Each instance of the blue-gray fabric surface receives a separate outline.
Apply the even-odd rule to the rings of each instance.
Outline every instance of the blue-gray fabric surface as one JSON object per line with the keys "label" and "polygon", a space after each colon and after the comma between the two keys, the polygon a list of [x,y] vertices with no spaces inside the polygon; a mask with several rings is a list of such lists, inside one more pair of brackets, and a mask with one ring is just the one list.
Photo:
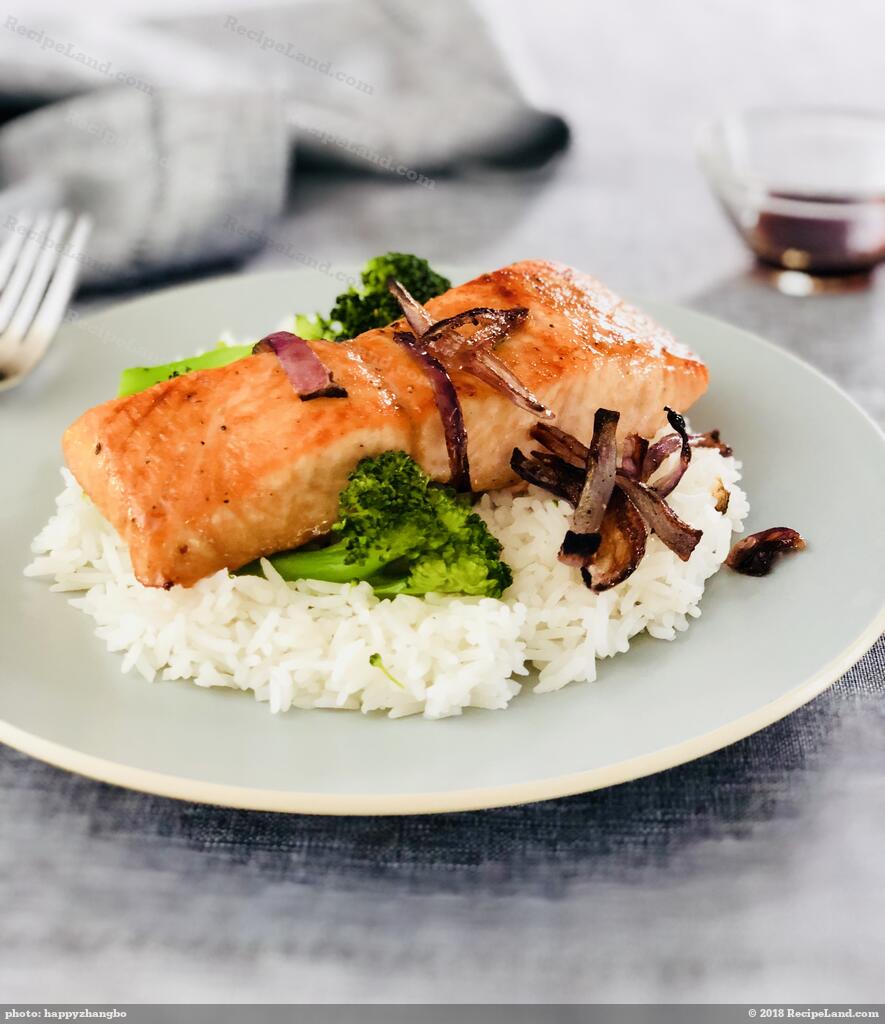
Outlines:
{"label": "blue-gray fabric surface", "polygon": [[[885,642],[881,642],[838,684],[782,722],[702,760],[611,790],[523,807],[437,818],[347,819],[291,817],[207,808],[128,792],[68,775],[6,749],[0,755],[0,992],[7,999],[358,1001],[882,1001],[882,923],[885,918]],[[691,138],[699,119],[716,110],[769,102],[885,105],[880,55],[885,9],[877,0],[712,0],[687,7],[672,0],[606,5],[501,1],[493,23],[522,37],[525,57],[513,63],[538,69],[553,103],[574,129],[574,145],[561,163],[544,173],[439,176],[431,190],[404,181],[303,174],[267,249],[246,268],[301,265],[305,257],[347,268],[384,249],[416,251],[441,262],[494,266],[527,256],[557,258],[594,272],[624,293],[673,299],[758,332],[821,368],[881,422],[885,419],[885,287],[804,299],[786,298],[750,273],[746,254],[717,209],[693,161]]]}
{"label": "blue-gray fabric surface", "polygon": [[249,812],[185,804],[89,782],[7,750],[0,752],[0,804],[6,835],[0,847],[4,897],[0,990],[6,999],[130,1001],[655,1001],[878,1000],[881,996],[881,923],[885,909],[880,867],[885,829],[885,749],[885,640],[881,642],[831,690],[782,722],[711,756],[649,778],[600,792],[521,807],[435,817],[334,819]]}

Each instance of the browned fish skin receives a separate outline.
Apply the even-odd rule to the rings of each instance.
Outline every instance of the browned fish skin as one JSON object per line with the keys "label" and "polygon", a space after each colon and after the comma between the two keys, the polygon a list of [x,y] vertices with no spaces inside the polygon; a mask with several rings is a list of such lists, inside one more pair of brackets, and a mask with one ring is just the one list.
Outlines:
{"label": "browned fish skin", "polygon": [[[234,569],[258,556],[296,546],[327,530],[337,515],[337,496],[358,459],[392,449],[407,450],[436,480],[447,480],[448,465],[441,425],[430,386],[420,369],[392,337],[400,322],[345,343],[310,343],[349,397],[303,401],[295,394],[274,354],[260,354],[217,369],[194,372],[90,409],[64,433],[65,460],[83,488],[128,544],[137,578],[148,586],[188,585],[224,567]],[[427,303],[437,320],[474,306],[528,307],[529,317],[495,352],[556,415],[558,425],[579,437],[590,436],[597,407],[620,409],[620,431],[651,435],[664,423],[664,404],[683,411],[707,388],[707,368],[667,333],[593,279],[564,266],[543,261],[525,261],[482,276]],[[508,459],[514,446],[526,446],[533,417],[473,377],[454,370],[452,376],[465,410],[473,488],[482,491],[514,482]]]}

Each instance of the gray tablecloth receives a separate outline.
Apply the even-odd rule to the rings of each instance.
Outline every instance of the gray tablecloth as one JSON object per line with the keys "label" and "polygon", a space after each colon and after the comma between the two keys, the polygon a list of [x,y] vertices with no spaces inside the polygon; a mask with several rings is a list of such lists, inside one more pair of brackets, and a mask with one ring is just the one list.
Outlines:
{"label": "gray tablecloth", "polygon": [[[0,994],[9,999],[356,1001],[446,1000],[669,1001],[882,1000],[882,922],[885,918],[885,643],[881,643],[836,686],[785,721],[696,763],[608,791],[520,808],[435,818],[341,819],[291,817],[213,809],[134,794],[67,775],[7,750],[0,756]],[[885,26],[883,6],[854,0],[832,7],[823,0],[713,0],[703,4],[643,3],[604,6],[559,3],[504,5],[498,24],[523,36],[527,58],[575,129],[574,151],[546,174],[440,178],[432,190],[402,182],[301,176],[287,219],[252,268],[285,263],[295,252],[346,266],[384,248],[407,248],[447,262],[498,264],[531,255],[558,257],[596,272],[624,291],[680,300],[764,334],[824,369],[881,420],[885,417],[885,291],[882,287],[834,298],[788,299],[749,275],[745,255],[705,190],[690,153],[693,125],[712,109],[763,101],[883,102],[879,49]]]}

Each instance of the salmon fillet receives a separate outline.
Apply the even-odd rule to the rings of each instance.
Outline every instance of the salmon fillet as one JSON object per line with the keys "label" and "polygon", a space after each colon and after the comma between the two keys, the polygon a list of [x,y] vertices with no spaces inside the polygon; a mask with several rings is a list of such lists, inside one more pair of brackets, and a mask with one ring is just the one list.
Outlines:
{"label": "salmon fillet", "polygon": [[[437,482],[448,480],[449,467],[441,422],[429,382],[420,366],[392,336],[406,325],[401,321],[344,343],[310,342],[311,347],[349,397],[300,400],[274,353],[261,353],[220,368],[193,372],[158,384],[138,394],[108,401],[84,413],[63,435],[64,458],[81,486],[127,543],[137,578],[147,586],[190,585],[222,568],[235,569],[260,555],[295,547],[327,531],[336,518],[338,496],[358,459],[393,449],[406,450]],[[650,436],[665,422],[664,405],[684,412],[707,388],[707,367],[668,333],[591,277],[560,264],[525,260],[456,287],[425,304],[436,320],[476,307],[527,307],[529,317],[496,350],[496,354],[556,415],[556,424],[582,439],[590,436],[597,407],[620,410],[620,431]],[[532,446],[527,433],[535,418],[474,377],[451,370],[466,422],[473,489],[488,490],[516,482],[509,461],[514,446]]]}

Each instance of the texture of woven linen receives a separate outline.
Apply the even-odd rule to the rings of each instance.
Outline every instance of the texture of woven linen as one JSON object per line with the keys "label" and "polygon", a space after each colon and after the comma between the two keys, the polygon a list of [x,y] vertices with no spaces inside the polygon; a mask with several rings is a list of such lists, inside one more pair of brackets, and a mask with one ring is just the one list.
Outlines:
{"label": "texture of woven linen", "polygon": [[[776,1000],[794,986],[811,1003],[843,996],[848,987],[857,1002],[876,1000],[881,976],[878,930],[885,908],[878,867],[885,839],[881,738],[885,722],[885,638],[835,686],[784,721],[715,754],[646,779],[586,795],[506,809],[428,817],[335,818],[248,812],[181,803],[90,782],[5,749],[0,750],[0,901],[5,909],[0,922],[0,988],[8,999],[123,1001],[212,1001],[349,1002],[445,1001],[456,977],[458,1001],[662,1001],[683,999],[688,974],[698,1001]],[[832,935],[848,933],[852,945],[832,944]]]}

